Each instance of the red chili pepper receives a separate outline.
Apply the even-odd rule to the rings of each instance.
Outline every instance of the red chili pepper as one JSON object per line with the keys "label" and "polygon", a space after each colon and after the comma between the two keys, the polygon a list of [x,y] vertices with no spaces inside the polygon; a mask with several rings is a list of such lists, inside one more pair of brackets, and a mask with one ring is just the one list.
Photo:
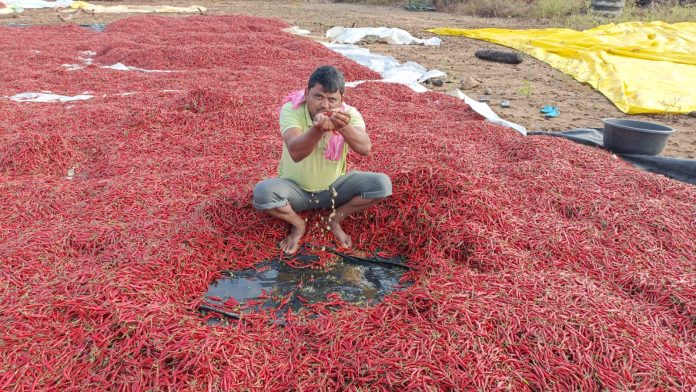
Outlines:
{"label": "red chili pepper", "polygon": [[[225,303],[244,310],[242,321],[214,325],[195,311],[204,301],[206,287],[225,270],[241,270],[282,255],[276,243],[288,233],[284,223],[252,208],[254,184],[276,174],[280,145],[277,108],[266,104],[293,86],[301,86],[318,65],[331,62],[343,70],[347,80],[379,80],[380,75],[310,41],[279,33],[283,21],[231,15],[174,19],[135,17],[112,22],[104,33],[56,26],[22,29],[0,26],[0,66],[10,83],[4,83],[3,97],[43,90],[71,97],[91,90],[89,100],[58,103],[0,101],[0,295],[2,307],[0,390],[109,390],[113,389],[224,390],[534,390],[682,390],[694,385],[693,344],[696,295],[693,278],[696,243],[694,187],[636,169],[605,151],[541,136],[522,137],[512,130],[487,122],[459,99],[434,92],[419,94],[402,85],[368,82],[349,90],[350,102],[362,113],[374,148],[368,156],[348,155],[348,170],[385,172],[393,183],[393,195],[341,222],[357,249],[387,257],[403,255],[414,268],[405,277],[414,283],[372,305],[348,303],[348,296],[330,295],[325,302],[306,304],[304,313],[284,313],[285,326],[269,323],[277,317],[276,309],[251,311],[262,302]],[[309,223],[302,242],[334,247],[333,235],[313,226],[325,212],[310,210],[300,213]],[[334,261],[327,252],[313,251],[320,258],[309,265],[287,259],[293,266],[320,270]],[[119,71],[101,67],[117,63],[160,72]],[[60,70],[65,62],[94,65],[78,70]],[[310,53],[300,61],[289,53]]]}

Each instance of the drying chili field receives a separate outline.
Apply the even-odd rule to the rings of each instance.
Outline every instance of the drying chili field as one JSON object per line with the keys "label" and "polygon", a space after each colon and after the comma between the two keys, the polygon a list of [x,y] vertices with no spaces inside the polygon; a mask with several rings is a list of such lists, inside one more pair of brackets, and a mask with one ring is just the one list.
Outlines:
{"label": "drying chili field", "polygon": [[[417,94],[403,86],[369,81],[346,91],[346,101],[363,112],[374,145],[371,157],[349,156],[351,168],[387,172],[395,183],[393,197],[347,221],[345,227],[361,250],[405,255],[414,269],[407,274],[414,284],[368,309],[341,303],[340,297],[313,309],[318,316],[289,315],[285,327],[270,324],[266,314],[253,314],[229,325],[209,325],[197,309],[210,282],[224,269],[241,269],[278,255],[276,242],[286,233],[286,226],[253,210],[250,192],[257,181],[275,175],[282,142],[276,119],[282,95],[304,87],[309,73],[320,64],[337,65],[351,81],[379,79],[379,75],[331,52],[317,43],[282,33],[283,22],[240,16],[169,18],[147,16],[114,21],[103,33],[80,27],[0,28],[0,193],[0,390],[497,390],[693,389],[696,382],[696,188],[635,169],[606,152],[556,138],[522,137],[512,130],[486,123],[459,99],[438,93]],[[7,98],[21,93],[45,91],[65,96],[92,95],[90,99],[58,103],[16,102]],[[311,223],[306,242],[331,245],[331,238]],[[319,215],[307,212],[308,222],[316,222]]]}

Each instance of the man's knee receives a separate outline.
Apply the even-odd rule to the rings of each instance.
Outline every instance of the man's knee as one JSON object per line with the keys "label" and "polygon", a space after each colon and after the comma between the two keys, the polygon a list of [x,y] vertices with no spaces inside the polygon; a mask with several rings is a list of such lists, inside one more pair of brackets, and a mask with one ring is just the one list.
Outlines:
{"label": "man's knee", "polygon": [[392,183],[390,177],[383,173],[376,173],[377,175],[376,179],[377,185],[380,191],[384,193],[384,197],[390,196],[392,193]]}
{"label": "man's knee", "polygon": [[386,197],[391,196],[392,192],[392,186],[391,181],[387,175],[383,173],[361,173],[360,186],[359,185],[360,190],[359,194],[364,199],[383,199]]}
{"label": "man's knee", "polygon": [[278,208],[288,204],[287,199],[281,196],[279,190],[281,184],[275,179],[266,179],[256,184],[253,191],[253,205],[256,209],[263,210]]}
{"label": "man's knee", "polygon": [[392,184],[390,178],[386,174],[380,173],[369,173],[368,186],[365,192],[363,192],[362,197],[366,199],[382,199],[392,195]]}
{"label": "man's knee", "polygon": [[268,197],[268,187],[267,180],[263,180],[255,185],[253,192],[253,204],[257,209],[259,205],[266,204]]}

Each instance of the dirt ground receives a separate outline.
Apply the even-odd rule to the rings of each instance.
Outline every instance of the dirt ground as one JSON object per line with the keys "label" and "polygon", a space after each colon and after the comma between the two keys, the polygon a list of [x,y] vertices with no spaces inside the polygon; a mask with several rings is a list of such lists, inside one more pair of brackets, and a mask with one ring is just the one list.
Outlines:
{"label": "dirt ground", "polygon": [[[475,50],[500,47],[494,44],[462,37],[442,37],[443,45],[439,47],[411,46],[398,46],[375,43],[366,45],[372,52],[390,55],[401,61],[415,61],[430,69],[440,69],[448,74],[446,82],[442,87],[429,87],[436,90],[448,91],[458,87],[475,100],[487,95],[493,109],[503,118],[523,125],[529,130],[557,131],[585,127],[602,127],[602,118],[615,117],[656,122],[673,127],[678,131],[671,136],[663,155],[696,159],[696,118],[683,115],[625,115],[600,93],[540,61],[527,56],[521,64],[513,65],[485,62],[474,57]],[[267,1],[263,2],[199,0],[128,0],[124,1],[92,2],[103,5],[132,4],[188,6],[195,5],[207,7],[206,14],[243,14],[277,18],[311,31],[311,35],[322,36],[330,28],[337,25],[348,27],[398,27],[406,30],[416,37],[426,38],[434,35],[423,30],[435,27],[481,28],[488,27],[514,28],[518,29],[548,27],[537,21],[495,18],[479,18],[435,12],[411,12],[401,8],[352,4],[319,2],[315,0],[300,2]],[[58,10],[26,10],[22,14],[0,17],[0,24],[78,24],[107,23],[134,14],[79,14],[67,22],[60,19]],[[559,117],[547,120],[537,111],[545,104],[554,104],[562,111]],[[500,107],[501,100],[510,100],[511,108]],[[481,81],[477,86],[471,86],[471,78]],[[188,16],[183,14],[165,14],[172,16]]]}

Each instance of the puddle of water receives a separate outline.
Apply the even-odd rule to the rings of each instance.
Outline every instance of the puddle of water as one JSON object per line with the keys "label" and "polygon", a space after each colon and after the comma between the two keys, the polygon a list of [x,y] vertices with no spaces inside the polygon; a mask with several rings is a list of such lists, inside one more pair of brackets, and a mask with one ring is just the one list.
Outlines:
{"label": "puddle of water", "polygon": [[[389,293],[410,286],[411,282],[398,284],[408,268],[379,263],[350,260],[339,258],[336,262],[331,264],[325,269],[298,268],[291,266],[280,260],[265,261],[258,264],[254,268],[237,271],[223,271],[223,277],[211,283],[205,296],[204,304],[227,310],[233,314],[255,312],[267,310],[276,311],[275,316],[280,319],[290,308],[293,312],[302,311],[305,302],[309,304],[327,302],[329,294],[338,293],[344,301],[360,305],[371,305],[380,301]],[[301,257],[304,263],[316,261],[316,256],[306,255]],[[204,314],[211,310],[208,306],[203,306]],[[239,305],[230,307],[236,301]],[[391,262],[404,262],[398,259]],[[227,302],[231,297],[235,300]]]}

